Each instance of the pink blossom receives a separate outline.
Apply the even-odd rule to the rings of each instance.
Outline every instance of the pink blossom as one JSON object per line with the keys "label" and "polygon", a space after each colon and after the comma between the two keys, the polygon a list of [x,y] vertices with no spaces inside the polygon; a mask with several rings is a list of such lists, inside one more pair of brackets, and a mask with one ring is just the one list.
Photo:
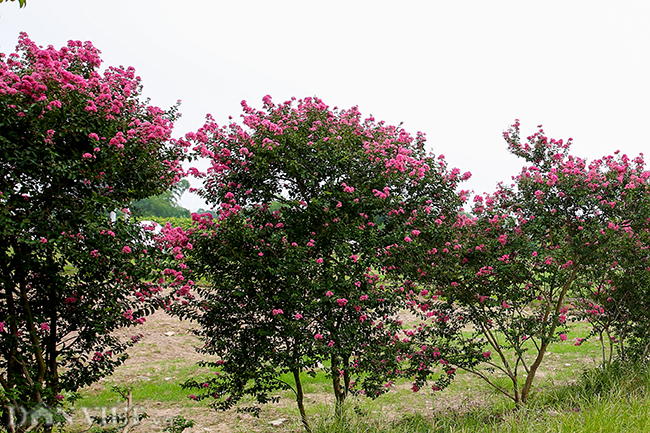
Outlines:
{"label": "pink blossom", "polygon": [[295,314],[295,319],[298,320],[302,319],[303,317],[303,315],[299,313]]}
{"label": "pink blossom", "polygon": [[40,329],[44,331],[48,331],[50,330],[50,326],[46,323],[41,323],[40,325]]}
{"label": "pink blossom", "polygon": [[124,246],[122,250],[123,253],[131,253],[131,248],[128,246]]}
{"label": "pink blossom", "polygon": [[565,334],[560,334],[559,337],[561,341],[566,341],[567,339],[567,335]]}
{"label": "pink blossom", "polygon": [[574,345],[575,346],[580,346],[584,340],[584,338],[576,338]]}
{"label": "pink blossom", "polygon": [[316,340],[320,340],[323,339],[323,338],[322,334],[318,333],[314,336],[315,341]]}
{"label": "pink blossom", "polygon": [[364,301],[368,299],[368,295],[363,294],[365,295],[361,295],[359,299],[361,300],[359,301]]}
{"label": "pink blossom", "polygon": [[344,298],[339,298],[341,299],[337,299],[337,302],[339,306],[345,306],[348,302],[348,300]]}
{"label": "pink blossom", "polygon": [[89,153],[85,153],[81,156],[84,158],[92,158],[93,156],[93,155]]}
{"label": "pink blossom", "polygon": [[40,241],[42,243],[46,243],[48,242],[47,239],[43,238],[41,238]]}
{"label": "pink blossom", "polygon": [[417,236],[421,233],[419,230],[412,230],[411,233],[412,235]]}
{"label": "pink blossom", "polygon": [[322,264],[323,263],[323,259],[321,258],[319,258],[315,261],[319,264]]}
{"label": "pink blossom", "polygon": [[483,353],[483,357],[487,359],[491,357],[491,351],[486,351],[484,352]]}
{"label": "pink blossom", "polygon": [[329,347],[333,347],[335,343],[334,342],[333,340],[330,340],[328,344]]}
{"label": "pink blossom", "polygon": [[98,257],[98,250],[91,250],[93,251],[89,251],[91,252],[89,253],[91,257]]}
{"label": "pink blossom", "polygon": [[354,255],[351,255],[350,257],[353,261],[354,262],[356,263],[358,259],[358,257],[355,253]]}
{"label": "pink blossom", "polygon": [[5,326],[6,326],[5,322],[0,322],[0,332],[4,332]]}
{"label": "pink blossom", "polygon": [[329,297],[333,296],[333,292],[331,291],[327,291],[326,294],[327,297]]}
{"label": "pink blossom", "polygon": [[261,257],[265,255],[261,252],[259,252],[258,255],[259,256]]}
{"label": "pink blossom", "polygon": [[283,310],[281,309],[273,309],[272,312],[273,316],[275,316],[279,314],[284,314]]}
{"label": "pink blossom", "polygon": [[410,242],[413,240],[408,236],[407,235],[404,239],[405,242]]}

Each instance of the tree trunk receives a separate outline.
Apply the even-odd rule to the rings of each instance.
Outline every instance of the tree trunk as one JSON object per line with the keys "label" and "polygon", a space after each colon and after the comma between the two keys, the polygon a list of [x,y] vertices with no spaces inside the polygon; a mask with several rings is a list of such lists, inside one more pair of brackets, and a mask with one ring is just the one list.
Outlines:
{"label": "tree trunk", "polygon": [[299,374],[299,370],[295,369],[296,370],[292,370],[293,375],[296,385],[296,400],[301,416],[301,420],[306,432],[311,433],[311,429],[308,421],[303,402],[304,395],[302,386]]}
{"label": "tree trunk", "polygon": [[517,405],[526,403],[537,371],[544,357],[548,344],[547,342],[542,342],[539,352],[537,357],[531,366],[526,378],[524,385],[521,392],[520,402],[516,402]]}
{"label": "tree trunk", "polygon": [[348,390],[341,386],[341,376],[339,368],[338,361],[336,355],[332,355],[331,360],[331,372],[332,376],[333,388],[336,400],[335,411],[335,416],[338,421],[342,420],[343,414],[343,405]]}

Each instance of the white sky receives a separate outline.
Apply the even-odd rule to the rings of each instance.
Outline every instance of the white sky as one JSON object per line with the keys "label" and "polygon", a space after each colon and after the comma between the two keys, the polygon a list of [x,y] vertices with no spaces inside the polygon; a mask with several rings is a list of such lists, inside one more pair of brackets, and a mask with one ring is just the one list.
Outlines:
{"label": "white sky", "polygon": [[[0,52],[13,52],[20,31],[26,31],[38,45],[61,47],[69,40],[89,40],[102,51],[104,65],[134,66],[154,104],[166,109],[181,99],[182,119],[176,123],[175,136],[197,129],[209,112],[220,125],[241,113],[240,100],[261,108],[263,95],[270,94],[277,103],[293,97],[320,96],[328,105],[346,108],[357,104],[361,112],[403,127],[413,135],[420,130],[427,134],[430,151],[446,155],[449,165],[474,174],[463,188],[491,192],[498,181],[509,181],[524,163],[509,154],[500,133],[519,117],[524,136],[535,131],[538,124],[553,138],[574,138],[573,154],[592,159],[618,150],[635,156],[649,147],[650,95],[650,2],[639,0],[616,1],[586,0],[522,0],[316,1],[232,0],[228,1],[168,0],[28,0],[27,8],[19,9],[17,2],[0,4]],[[194,211],[204,203],[185,194],[182,204]]]}

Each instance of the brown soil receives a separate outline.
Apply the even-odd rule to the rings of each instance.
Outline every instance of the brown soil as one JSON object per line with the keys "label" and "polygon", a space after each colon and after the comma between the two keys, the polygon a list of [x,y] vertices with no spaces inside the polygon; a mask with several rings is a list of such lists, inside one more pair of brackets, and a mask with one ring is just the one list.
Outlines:
{"label": "brown soil", "polygon": [[[187,368],[206,358],[194,350],[201,342],[191,333],[192,325],[159,311],[148,317],[146,323],[136,330],[143,335],[142,341],[129,350],[130,358],[111,376],[84,390],[82,394],[89,395],[101,392],[109,384],[136,387],[141,383],[153,380],[151,376],[166,374],[170,365],[181,365]],[[135,433],[162,432],[168,420],[178,415],[195,421],[195,426],[185,433],[274,432],[302,431],[295,402],[289,393],[277,403],[263,406],[259,419],[233,410],[217,413],[203,402],[181,401],[158,401],[155,395],[143,401],[133,401],[139,412],[145,412],[150,416],[131,431]],[[416,394],[410,392],[410,384],[402,383],[394,387],[393,391],[371,403],[365,399],[362,406],[370,418],[375,417],[387,422],[401,418],[404,414],[419,413],[433,419],[433,414],[443,412],[463,413],[477,407],[489,407],[503,397],[469,375],[457,378],[450,388],[440,393],[424,390]],[[553,381],[553,377],[557,371],[584,367],[594,361],[586,359],[567,361],[565,357],[550,353],[545,360],[544,367],[538,376],[537,387],[545,380]],[[317,425],[319,417],[330,416],[333,408],[332,394],[324,391],[305,395],[305,401],[313,425]],[[97,416],[102,412],[97,408],[78,408],[71,432],[87,431],[86,413]],[[177,377],[171,374],[163,380],[183,381],[187,377]],[[272,426],[270,422],[282,418],[287,419],[280,426]],[[414,317],[404,316],[404,322],[410,324],[415,322]],[[131,336],[133,329],[123,333],[125,337]],[[351,407],[355,406],[355,398],[351,398]],[[124,404],[119,404],[120,412],[123,412]]]}

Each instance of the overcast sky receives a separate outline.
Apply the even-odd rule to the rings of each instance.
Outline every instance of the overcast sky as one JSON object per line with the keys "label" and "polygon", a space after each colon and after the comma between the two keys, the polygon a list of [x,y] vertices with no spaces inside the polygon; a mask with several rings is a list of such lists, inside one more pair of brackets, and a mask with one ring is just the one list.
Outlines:
{"label": "overcast sky", "polygon": [[[38,45],[61,47],[69,40],[89,40],[102,51],[104,65],[134,66],[143,80],[145,94],[153,103],[166,109],[180,99],[183,118],[175,124],[176,137],[199,127],[210,112],[221,125],[241,113],[240,100],[247,100],[253,107],[261,107],[263,95],[270,94],[277,103],[293,97],[318,96],[329,105],[344,108],[358,105],[362,113],[393,124],[401,123],[409,133],[426,132],[430,151],[445,155],[450,165],[474,173],[464,188],[491,192],[498,181],[509,181],[524,163],[509,154],[501,133],[518,117],[525,137],[541,123],[549,137],[574,139],[573,154],[592,159],[618,150],[633,155],[650,148],[650,1],[551,0],[537,1],[515,0],[325,1],[232,0],[228,1],[168,0],[27,0],[27,7],[19,10],[18,3],[0,3],[0,52],[13,52],[20,31],[25,31]],[[193,210],[204,205],[198,199],[186,196],[182,204]]]}

